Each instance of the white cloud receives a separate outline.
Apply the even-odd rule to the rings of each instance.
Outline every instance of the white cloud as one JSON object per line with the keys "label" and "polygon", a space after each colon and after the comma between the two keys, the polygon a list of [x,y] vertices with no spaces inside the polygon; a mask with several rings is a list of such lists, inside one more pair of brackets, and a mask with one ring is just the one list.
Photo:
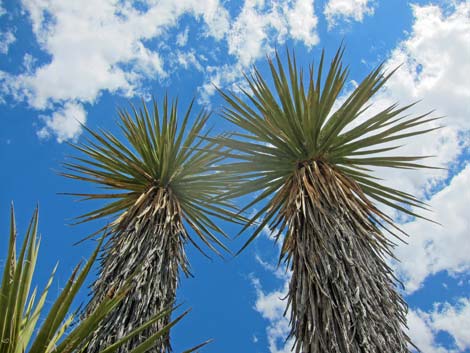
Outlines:
{"label": "white cloud", "polygon": [[[293,345],[293,339],[286,340],[290,331],[289,321],[290,317],[288,312],[286,317],[284,314],[286,307],[286,299],[289,287],[289,283],[292,273],[285,265],[276,265],[276,263],[264,260],[260,255],[256,255],[256,261],[269,273],[282,282],[280,287],[272,291],[265,291],[260,280],[252,274],[251,279],[256,292],[256,300],[254,308],[262,317],[268,321],[266,331],[269,349],[270,353],[286,353],[290,352]],[[261,233],[270,241],[275,241],[275,237],[266,225]],[[283,235],[276,241],[276,256],[278,257],[283,243]]]}
{"label": "white cloud", "polygon": [[286,300],[283,300],[286,296],[288,292],[288,287],[289,281],[287,276],[286,278],[283,287],[280,289],[265,293],[258,278],[252,278],[252,282],[255,288],[257,297],[254,309],[261,314],[261,316],[269,322],[266,330],[269,348],[270,353],[290,353],[293,343],[292,338],[286,342],[286,339],[290,331],[289,324],[289,317],[283,315],[286,308]]}
{"label": "white cloud", "polygon": [[51,134],[55,135],[58,142],[61,143],[67,140],[76,140],[83,130],[81,124],[85,124],[86,120],[86,112],[82,104],[71,102],[67,102],[63,107],[56,111],[50,116],[40,116],[45,125],[37,132],[38,138],[45,139],[51,137]]}
{"label": "white cloud", "polygon": [[294,39],[303,42],[308,48],[318,43],[318,37],[315,31],[317,23],[317,19],[314,13],[313,5],[313,1],[305,0],[297,0],[292,3],[285,1],[279,3],[261,0],[245,0],[244,4],[238,16],[233,23],[228,36],[229,54],[234,55],[241,66],[246,67],[250,65],[256,60],[273,50],[273,45],[277,45],[282,44],[285,40],[287,35]]}
{"label": "white cloud", "polygon": [[430,316],[431,325],[435,331],[444,331],[449,333],[455,339],[455,343],[459,350],[463,351],[470,348],[470,298],[461,298],[455,306],[447,303],[436,305]]}
{"label": "white cloud", "polygon": [[399,245],[394,252],[401,262],[393,264],[397,271],[404,281],[408,292],[413,292],[420,288],[427,277],[442,271],[448,271],[452,274],[457,274],[470,270],[470,243],[468,239],[470,232],[470,220],[468,216],[468,205],[470,201],[470,164],[465,169],[453,178],[449,186],[440,191],[432,197],[429,203],[433,211],[433,218],[442,224],[442,226],[418,219],[404,225],[404,229],[411,236],[407,240],[408,244]]}
{"label": "white cloud", "polygon": [[[50,56],[50,61],[39,65],[18,75],[0,72],[3,95],[8,94],[16,100],[23,100],[39,111],[62,105],[64,111],[68,110],[67,102],[94,103],[103,91],[131,96],[137,93],[145,93],[144,80],[148,79],[157,80],[166,77],[165,62],[158,48],[151,48],[146,44],[149,40],[163,36],[170,28],[178,25],[178,19],[186,14],[202,20],[203,24],[203,35],[221,39],[227,31],[229,24],[229,14],[216,0],[202,2],[195,0],[171,1],[148,1],[146,10],[140,10],[132,6],[131,2],[118,2],[111,0],[97,2],[89,0],[79,2],[65,2],[58,0],[45,0],[41,1],[23,0],[22,4],[30,18],[33,32],[42,50]],[[45,130],[57,133],[60,139],[70,135],[68,129],[60,133],[60,124],[51,130],[47,125]]]}
{"label": "white cloud", "polygon": [[187,12],[206,21],[208,35],[221,36],[220,31],[225,29],[221,22],[227,21],[227,16],[217,1],[203,3],[194,0],[178,1],[163,1],[156,3],[148,3],[149,7],[144,13],[127,4],[121,7],[114,1],[101,1],[98,6],[93,0],[78,3],[49,0],[41,2],[25,0],[24,5],[30,15],[34,32],[43,50],[51,55],[52,61],[39,67],[34,73],[13,78],[21,83],[22,89],[31,106],[42,110],[52,103],[73,100],[93,103],[102,91],[119,92],[125,95],[132,95],[141,88],[141,81],[148,76],[154,79],[165,77],[164,61],[158,52],[147,47],[143,42],[162,35],[169,27],[177,25],[178,18]]}
{"label": "white cloud", "polygon": [[32,72],[34,66],[36,62],[36,60],[31,54],[27,53],[26,53],[23,58],[23,66],[26,72]]}
{"label": "white cloud", "polygon": [[290,37],[302,43],[309,48],[319,43],[319,38],[316,29],[318,20],[314,12],[314,0],[295,0],[291,2],[284,3],[283,8],[283,12],[287,19]]}
{"label": "white cloud", "polygon": [[[460,298],[454,306],[449,303],[436,303],[430,312],[424,312],[421,310],[411,310],[408,314],[408,323],[410,335],[415,343],[423,352],[430,353],[454,353],[463,352],[470,348],[470,298]],[[437,343],[435,337],[440,332],[446,332],[454,339],[454,348],[445,348]]]}
{"label": "white cloud", "polygon": [[331,29],[337,24],[340,19],[348,21],[354,20],[355,21],[362,22],[366,15],[372,15],[374,12],[374,7],[373,5],[374,1],[368,0],[329,0],[324,9],[324,14],[328,23],[328,28]]}
{"label": "white cloud", "polygon": [[467,73],[470,73],[470,2],[462,2],[446,15],[439,6],[433,5],[420,6],[413,5],[413,12],[415,19],[410,37],[399,45],[393,52],[387,66],[394,67],[403,64],[402,68],[396,73],[387,86],[394,94],[395,98],[413,100],[422,99],[424,105],[438,109],[439,114],[447,115],[446,125],[451,124],[466,129],[470,129],[470,107],[468,103],[470,96],[470,90]]}
{"label": "white cloud", "polygon": [[[23,0],[22,5],[31,22],[32,30],[42,51],[50,56],[49,61],[39,63],[30,59],[31,66],[21,74],[0,73],[3,98],[9,96],[18,101],[26,101],[30,107],[40,111],[63,105],[68,102],[95,103],[103,91],[126,96],[146,95],[146,81],[164,79],[174,72],[174,63],[186,68],[191,65],[200,71],[205,70],[206,79],[199,91],[207,99],[213,94],[212,82],[225,86],[232,84],[240,79],[242,71],[258,59],[271,52],[274,46],[281,44],[289,37],[310,47],[318,42],[316,31],[317,19],[314,13],[313,0],[246,0],[236,18],[231,20],[229,13],[219,0],[144,1],[145,6],[137,8],[132,1],[118,2],[114,0],[99,1],[87,0],[78,3],[55,0]],[[192,16],[200,23],[199,38],[209,37],[218,42],[226,41],[229,58],[234,59],[232,64],[227,63],[227,53],[220,49],[210,52],[216,63],[203,68],[200,63],[200,55],[191,48],[186,52],[169,53],[168,36],[170,29],[178,28],[181,16]],[[183,46],[188,44],[189,28],[187,27],[175,37],[174,45]],[[148,45],[158,38],[158,45]],[[218,66],[217,61],[223,59],[222,65]]]}
{"label": "white cloud", "polygon": [[[14,32],[8,31],[4,32],[0,32],[0,53],[3,54],[7,54],[9,49],[10,45],[15,42],[16,39],[13,33]],[[1,8],[0,10],[1,12]]]}
{"label": "white cloud", "polygon": [[240,12],[233,22],[227,35],[228,51],[235,61],[232,65],[225,63],[220,66],[211,66],[207,68],[206,80],[199,90],[201,102],[207,103],[215,91],[214,86],[237,90],[237,85],[242,84],[243,73],[248,71],[251,65],[261,58],[272,53],[275,47],[283,44],[289,38],[303,43],[306,47],[310,48],[318,43],[319,39],[316,32],[317,18],[314,13],[313,0],[299,0],[291,1],[285,0],[276,2],[261,0],[245,0]]}
{"label": "white cloud", "polygon": [[437,344],[436,341],[435,334],[432,329],[429,325],[426,320],[426,314],[419,311],[410,310],[407,316],[407,324],[409,328],[409,334],[412,339],[414,343],[422,352],[431,353],[450,353],[447,349]]}
{"label": "white cloud", "polygon": [[[204,1],[194,0],[187,0],[185,5],[183,0],[180,5],[184,6],[188,12],[190,11],[197,17],[202,17],[206,25],[205,31],[205,35],[214,37],[216,40],[220,40],[225,37],[230,25],[230,16],[227,10],[221,5],[219,0],[208,0]],[[174,2],[169,0],[169,4]]]}
{"label": "white cloud", "polygon": [[279,10],[275,6],[270,7],[262,0],[245,0],[245,1],[240,13],[232,25],[228,37],[228,53],[235,56],[242,67],[247,67],[264,54],[272,50],[268,39],[275,38],[281,40],[286,31]]}
{"label": "white cloud", "polygon": [[[4,32],[0,32],[0,53],[3,54],[8,54],[9,46],[13,43],[14,43],[16,39],[12,31],[8,30]],[[5,8],[3,6],[2,1],[0,1],[0,17],[4,16],[7,12]],[[1,102],[1,98],[0,96],[0,100]]]}

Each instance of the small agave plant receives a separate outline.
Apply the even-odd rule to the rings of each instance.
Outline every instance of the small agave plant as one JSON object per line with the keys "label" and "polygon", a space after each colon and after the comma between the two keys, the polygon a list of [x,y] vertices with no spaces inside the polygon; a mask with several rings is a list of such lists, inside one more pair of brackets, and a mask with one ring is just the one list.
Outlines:
{"label": "small agave plant", "polygon": [[[47,295],[52,282],[57,266],[53,271],[44,290],[39,295],[36,287],[31,293],[30,291],[35,267],[38,255],[40,240],[37,236],[38,222],[38,209],[34,212],[19,253],[16,252],[16,242],[17,234],[13,206],[11,209],[9,245],[0,290],[0,353],[79,353],[85,350],[90,336],[111,310],[122,301],[130,287],[130,282],[111,297],[105,298],[86,319],[76,323],[76,313],[68,313],[74,298],[81,287],[98,254],[102,239],[82,270],[78,264],[56,301],[52,305],[48,314],[44,319],[42,315]],[[140,335],[145,329],[173,311],[169,309],[153,317],[145,323],[128,334],[102,350],[101,353],[112,353],[136,335]],[[166,332],[186,315],[187,310],[161,330],[155,333],[130,352],[135,353],[142,353],[148,351]],[[194,351],[207,343],[206,342],[185,352],[189,353]],[[41,317],[42,325],[38,328],[38,322]]]}

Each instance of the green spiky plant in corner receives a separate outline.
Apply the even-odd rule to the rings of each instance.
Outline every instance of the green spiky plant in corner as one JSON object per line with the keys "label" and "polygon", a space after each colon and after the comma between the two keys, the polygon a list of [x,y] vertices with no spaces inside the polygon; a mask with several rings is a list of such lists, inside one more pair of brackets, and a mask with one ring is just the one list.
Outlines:
{"label": "green spiky plant in corner", "polygon": [[[99,277],[93,286],[93,296],[88,306],[88,311],[93,310],[109,291],[120,289],[129,273],[141,264],[142,270],[134,279],[136,285],[99,328],[88,348],[87,353],[95,353],[114,339],[123,335],[172,303],[175,299],[179,276],[179,268],[184,274],[189,275],[189,266],[184,246],[189,241],[202,251],[190,231],[212,250],[219,254],[219,249],[228,250],[216,235],[227,235],[211,220],[212,215],[229,221],[235,217],[228,202],[213,200],[225,191],[230,177],[214,170],[221,159],[220,155],[214,152],[218,147],[205,141],[208,131],[204,131],[209,115],[203,110],[191,121],[192,102],[180,120],[176,101],[170,104],[165,96],[161,110],[154,100],[151,113],[145,104],[139,109],[132,107],[132,114],[120,110],[120,127],[125,137],[121,140],[106,131],[95,132],[87,129],[92,138],[74,146],[83,154],[65,167],[71,170],[65,176],[99,185],[109,192],[80,195],[87,199],[113,200],[100,208],[83,215],[83,221],[89,221],[102,217],[117,216],[110,226],[110,237],[103,253]],[[167,352],[171,350],[168,334],[150,351],[157,353]],[[167,325],[170,319],[169,314],[143,333],[149,335]],[[120,352],[126,352],[140,342],[140,338],[135,338],[122,347]]]}
{"label": "green spiky plant in corner", "polygon": [[[95,260],[102,242],[100,241],[95,251],[82,269],[79,264],[73,272],[67,283],[51,307],[47,316],[42,318],[42,313],[55,271],[51,275],[44,290],[39,295],[36,287],[31,293],[30,291],[39,250],[39,240],[37,236],[38,222],[38,209],[34,213],[19,253],[16,252],[16,240],[17,236],[14,212],[12,206],[10,221],[10,233],[8,251],[4,263],[4,267],[0,290],[0,353],[82,353],[86,348],[90,337],[102,321],[125,296],[127,291],[131,288],[129,281],[111,297],[105,298],[85,320],[76,323],[76,313],[69,313],[70,307],[78,291],[81,287]],[[137,328],[124,337],[103,348],[100,353],[112,353],[135,336],[141,335],[146,328],[167,315],[171,310],[166,310],[151,318],[141,326]],[[174,325],[187,314],[185,312],[161,330],[143,340],[141,344],[129,353],[143,353],[147,351]],[[193,352],[205,343],[187,351]],[[43,323],[37,328],[39,319]]]}
{"label": "green spiky plant in corner", "polygon": [[317,70],[311,65],[307,74],[297,67],[295,55],[287,53],[287,68],[282,63],[278,54],[269,64],[273,85],[272,90],[258,70],[245,78],[250,90],[243,90],[246,101],[234,94],[221,92],[227,104],[223,112],[224,117],[240,129],[236,133],[218,140],[229,148],[224,156],[239,160],[222,166],[223,171],[239,177],[244,183],[231,191],[227,197],[239,197],[255,191],[259,193],[244,209],[265,201],[245,227],[257,225],[246,246],[268,225],[278,240],[284,234],[280,259],[285,261],[292,271],[287,301],[294,351],[304,353],[396,353],[409,352],[410,339],[405,332],[407,306],[395,287],[398,283],[386,261],[395,246],[386,232],[400,237],[391,219],[374,205],[376,201],[413,216],[412,207],[426,207],[412,195],[386,186],[375,178],[368,167],[423,168],[416,161],[423,157],[392,155],[388,153],[399,147],[394,142],[433,130],[423,125],[434,119],[426,115],[411,117],[402,115],[410,106],[400,108],[395,105],[366,118],[371,99],[393,73],[385,75],[380,66],[369,74],[339,106],[336,112],[332,109],[344,87],[349,71],[341,65],[344,48],[339,48],[325,76],[323,53]]}

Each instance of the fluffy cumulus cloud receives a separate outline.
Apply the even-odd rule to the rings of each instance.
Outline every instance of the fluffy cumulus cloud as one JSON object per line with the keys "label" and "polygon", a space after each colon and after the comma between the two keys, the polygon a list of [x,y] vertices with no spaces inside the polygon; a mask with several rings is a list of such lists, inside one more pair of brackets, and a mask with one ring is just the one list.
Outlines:
{"label": "fluffy cumulus cloud", "polygon": [[240,12],[240,13],[232,25],[231,30],[228,36],[228,53],[238,58],[238,62],[243,66],[249,65],[257,58],[269,49],[268,37],[273,38],[273,33],[281,39],[284,29],[279,14],[276,8],[268,8],[266,3],[261,0],[246,0]]}
{"label": "fluffy cumulus cloud", "polygon": [[351,21],[351,20],[355,21],[362,22],[366,15],[372,15],[374,12],[374,1],[368,0],[329,0],[326,4],[324,10],[324,14],[328,23],[329,30],[337,24],[339,20]]}
{"label": "fluffy cumulus cloud", "polygon": [[296,0],[290,9],[287,5],[284,5],[284,11],[286,15],[290,36],[294,39],[304,43],[308,48],[320,42],[315,30],[317,25],[317,19],[314,13],[313,0]]}
{"label": "fluffy cumulus cloud", "polygon": [[[252,274],[251,279],[256,292],[256,300],[254,308],[268,323],[266,330],[269,351],[272,353],[286,353],[290,352],[293,345],[293,339],[286,340],[290,331],[289,321],[290,317],[288,312],[285,316],[286,310],[286,303],[285,298],[287,297],[291,275],[291,271],[287,270],[285,265],[277,266],[269,261],[266,261],[261,255],[256,255],[257,262],[269,273],[270,273],[283,284],[279,287],[271,291],[264,290],[261,280]],[[275,241],[267,226],[262,233],[269,241]],[[277,246],[276,251],[280,253],[283,240],[282,237],[276,243]],[[269,256],[270,260],[273,257]]]}
{"label": "fluffy cumulus cloud", "polygon": [[[24,100],[33,108],[40,110],[60,106],[55,119],[47,120],[46,130],[55,132],[59,140],[74,136],[80,132],[79,126],[73,122],[67,123],[56,123],[68,118],[69,114],[65,114],[75,102],[94,103],[103,91],[130,96],[143,91],[144,87],[142,83],[146,80],[157,80],[166,76],[165,63],[157,48],[150,49],[145,43],[164,34],[171,26],[176,26],[179,18],[185,14],[191,15],[203,22],[203,35],[221,39],[228,28],[228,13],[217,0],[201,2],[197,0],[146,2],[144,10],[127,1],[106,0],[98,3],[94,1],[66,2],[55,0],[36,1],[24,0],[22,4],[30,18],[33,32],[42,50],[50,56],[50,60],[18,75],[13,75],[3,72],[1,76],[3,95],[8,94],[17,100]],[[190,61],[190,56],[183,59],[183,66]]]}
{"label": "fluffy cumulus cloud", "polygon": [[[420,288],[427,277],[440,271],[459,273],[470,269],[470,262],[468,258],[469,248],[466,241],[470,227],[465,209],[470,201],[470,195],[467,191],[470,175],[469,166],[461,170],[455,167],[461,164],[462,154],[469,148],[470,116],[470,92],[467,76],[462,72],[470,72],[470,3],[462,1],[445,10],[435,5],[420,6],[414,5],[413,10],[415,18],[409,37],[393,50],[386,66],[391,68],[402,65],[387,84],[386,89],[375,101],[377,107],[384,107],[396,101],[407,102],[422,100],[412,110],[416,114],[436,109],[432,116],[445,116],[441,121],[430,123],[429,127],[445,125],[442,129],[411,139],[401,150],[404,155],[427,155],[435,156],[426,163],[448,168],[422,171],[401,171],[379,170],[378,173],[388,184],[428,199],[433,212],[425,215],[441,223],[441,227],[422,220],[413,220],[402,227],[410,234],[407,245],[400,245],[396,252],[401,263],[396,264],[396,268],[405,280],[408,292],[412,292]],[[448,184],[444,181],[450,177],[454,177]],[[448,205],[453,205],[451,211]]]}
{"label": "fluffy cumulus cloud", "polygon": [[443,331],[448,333],[455,339],[455,344],[459,351],[464,351],[470,348],[470,298],[460,298],[456,304],[452,305],[448,303],[440,304],[435,305],[434,309],[427,318],[427,320],[434,331]]}
{"label": "fluffy cumulus cloud", "polygon": [[249,70],[250,66],[257,60],[273,52],[275,46],[283,44],[288,37],[295,40],[310,48],[318,43],[319,39],[316,32],[317,18],[314,13],[313,0],[297,0],[293,1],[245,0],[240,12],[233,20],[227,36],[228,52],[233,60],[232,64],[225,64],[218,66],[208,66],[206,79],[200,89],[201,102],[207,103],[215,91],[214,86],[230,86],[236,91],[243,73]]}
{"label": "fluffy cumulus cloud", "polygon": [[388,66],[393,67],[403,65],[388,84],[388,87],[396,99],[403,100],[408,99],[423,99],[423,105],[437,109],[438,113],[447,116],[445,123],[464,129],[470,129],[470,107],[468,103],[470,96],[470,89],[466,73],[470,72],[470,2],[462,2],[445,11],[437,5],[420,6],[416,5],[412,6],[415,19],[410,37],[399,45],[392,53]]}
{"label": "fluffy cumulus cloud", "polygon": [[[170,78],[176,66],[185,69],[192,67],[204,73],[206,79],[200,89],[202,101],[207,101],[214,92],[213,84],[231,84],[241,78],[241,72],[259,58],[272,51],[274,44],[281,44],[288,38],[301,42],[310,47],[318,42],[316,31],[317,19],[314,14],[313,0],[245,0],[233,19],[220,0],[200,1],[196,0],[130,1],[105,0],[98,3],[88,0],[79,3],[50,0],[39,1],[23,0],[22,6],[29,17],[34,35],[42,51],[51,58],[34,66],[20,74],[0,72],[3,101],[7,95],[18,101],[24,101],[37,110],[55,108],[66,110],[65,105],[70,102],[95,103],[103,91],[126,96],[145,94],[149,82]],[[200,39],[209,38],[217,43],[220,48],[226,47],[228,52],[210,52],[214,63],[202,66],[204,55],[193,48],[188,48],[188,37],[195,35]],[[198,22],[195,34],[186,26],[175,37],[174,44],[182,49],[176,51],[170,49],[169,33],[178,28],[182,16],[191,16]],[[15,38],[5,33],[5,39],[0,42],[0,51],[7,51],[9,43]],[[62,135],[68,136],[70,131]]]}
{"label": "fluffy cumulus cloud", "polygon": [[63,107],[55,111],[49,116],[41,115],[40,118],[44,122],[44,126],[37,132],[38,137],[42,139],[50,138],[51,134],[56,136],[58,142],[60,143],[67,140],[76,140],[82,131],[82,126],[86,121],[86,112],[82,104],[71,102],[66,102]]}
{"label": "fluffy cumulus cloud", "polygon": [[460,173],[453,178],[449,185],[434,195],[429,202],[433,212],[433,217],[442,224],[438,225],[433,223],[418,219],[403,225],[404,230],[411,236],[407,240],[408,244],[401,244],[396,248],[395,252],[400,262],[393,264],[405,284],[406,290],[410,293],[419,289],[427,277],[442,271],[447,271],[454,276],[470,270],[470,242],[468,241],[470,225],[470,220],[468,216],[468,205],[470,201],[470,165],[466,166]]}
{"label": "fluffy cumulus cloud", "polygon": [[283,315],[286,309],[286,301],[282,299],[285,298],[288,292],[288,280],[286,279],[282,288],[269,292],[263,291],[262,285],[258,278],[253,278],[252,281],[256,291],[257,297],[254,309],[261,314],[261,316],[269,322],[266,330],[268,341],[269,351],[272,353],[290,353],[293,343],[292,339],[286,340],[290,331],[288,316]]}
{"label": "fluffy cumulus cloud", "polygon": [[272,50],[274,45],[278,45],[284,41],[288,35],[292,38],[302,42],[308,46],[314,45],[319,41],[315,31],[317,20],[314,14],[313,1],[305,0],[285,1],[275,2],[260,0],[246,0],[239,14],[233,22],[228,35],[228,50],[230,54],[236,57],[237,61],[241,66],[246,67],[251,64],[256,60]]}
{"label": "fluffy cumulus cloud", "polygon": [[[461,298],[453,305],[446,303],[441,303],[435,304],[433,310],[426,312],[419,310],[411,310],[408,314],[408,320],[409,332],[415,343],[422,352],[431,353],[454,353],[463,352],[470,348],[470,335],[467,333],[470,332],[470,298]],[[453,342],[451,348],[446,348],[436,342],[435,336],[443,331],[452,337]]]}

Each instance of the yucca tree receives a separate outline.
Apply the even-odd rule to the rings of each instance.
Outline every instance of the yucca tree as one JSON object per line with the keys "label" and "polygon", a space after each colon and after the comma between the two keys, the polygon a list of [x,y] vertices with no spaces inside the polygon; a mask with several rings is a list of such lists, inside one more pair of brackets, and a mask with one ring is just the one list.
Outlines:
{"label": "yucca tree", "polygon": [[343,48],[339,48],[328,69],[324,71],[325,61],[323,53],[317,69],[312,64],[307,72],[298,69],[294,55],[287,53],[287,64],[283,64],[278,54],[269,63],[272,87],[256,69],[246,78],[247,88],[242,96],[221,92],[227,103],[222,115],[239,129],[230,136],[218,140],[230,149],[224,155],[238,160],[222,166],[223,171],[238,177],[244,184],[229,192],[228,197],[238,197],[254,192],[259,193],[243,210],[259,203],[259,210],[244,227],[256,226],[245,247],[268,225],[278,239],[283,239],[280,261],[285,261],[292,271],[287,300],[294,351],[304,353],[409,352],[410,339],[405,332],[407,306],[396,288],[398,283],[386,259],[393,254],[393,236],[401,237],[390,218],[377,207],[375,201],[412,215],[412,207],[426,207],[410,194],[388,187],[374,177],[369,167],[422,168],[416,161],[423,157],[393,155],[389,152],[398,148],[396,141],[428,132],[433,128],[422,126],[432,120],[427,114],[411,117],[402,115],[410,106],[399,107],[395,105],[368,116],[371,99],[394,72],[384,75],[382,65],[373,71],[343,100],[338,100],[348,77],[348,69],[342,66]]}
{"label": "yucca tree", "polygon": [[[166,96],[161,107],[154,101],[150,112],[145,104],[139,109],[132,107],[132,112],[119,111],[120,127],[124,136],[121,140],[109,132],[88,130],[91,138],[74,146],[82,154],[66,165],[70,172],[63,174],[69,177],[102,186],[106,191],[82,195],[86,199],[97,199],[112,200],[103,206],[82,216],[82,221],[88,221],[103,217],[116,216],[108,228],[111,232],[103,253],[99,277],[93,285],[93,296],[87,308],[88,312],[92,311],[107,294],[121,288],[126,277],[141,265],[141,270],[134,280],[135,286],[101,326],[89,345],[88,353],[97,352],[111,341],[125,335],[132,329],[174,302],[180,270],[186,275],[190,273],[188,261],[185,254],[185,244],[189,241],[201,250],[200,241],[217,253],[221,250],[228,250],[217,237],[227,235],[213,222],[212,215],[227,220],[233,219],[231,206],[226,202],[213,200],[225,190],[230,177],[215,171],[214,167],[220,162],[221,156],[214,151],[219,148],[203,139],[210,133],[205,127],[210,114],[202,110],[195,118],[191,117],[192,103],[182,116],[178,115],[177,100],[170,104]],[[151,350],[158,353],[171,351],[168,335]],[[144,335],[149,335],[167,325],[170,319],[167,315],[146,331]],[[141,338],[134,338],[119,351],[126,352],[140,342]]]}
{"label": "yucca tree", "polygon": [[[37,235],[38,227],[38,209],[34,213],[18,254],[16,247],[17,233],[14,212],[12,206],[10,221],[10,232],[8,249],[4,264],[3,274],[0,290],[0,353],[82,353],[86,348],[90,337],[98,326],[107,315],[125,296],[130,287],[130,280],[112,296],[104,298],[90,315],[82,321],[76,323],[77,313],[69,313],[73,300],[81,287],[97,256],[102,242],[101,238],[96,249],[81,270],[79,264],[74,270],[71,276],[45,317],[43,311],[49,289],[53,280],[55,268],[44,290],[39,294],[37,288],[30,292],[39,251],[40,240]],[[109,353],[116,352],[119,347],[135,336],[141,335],[145,329],[173,310],[168,309],[150,318],[141,326],[137,328],[124,337],[103,348],[100,353]],[[184,313],[161,330],[148,337],[130,353],[144,353],[186,314]],[[208,342],[206,342],[186,352],[192,352]],[[37,322],[42,322],[39,328]]]}

